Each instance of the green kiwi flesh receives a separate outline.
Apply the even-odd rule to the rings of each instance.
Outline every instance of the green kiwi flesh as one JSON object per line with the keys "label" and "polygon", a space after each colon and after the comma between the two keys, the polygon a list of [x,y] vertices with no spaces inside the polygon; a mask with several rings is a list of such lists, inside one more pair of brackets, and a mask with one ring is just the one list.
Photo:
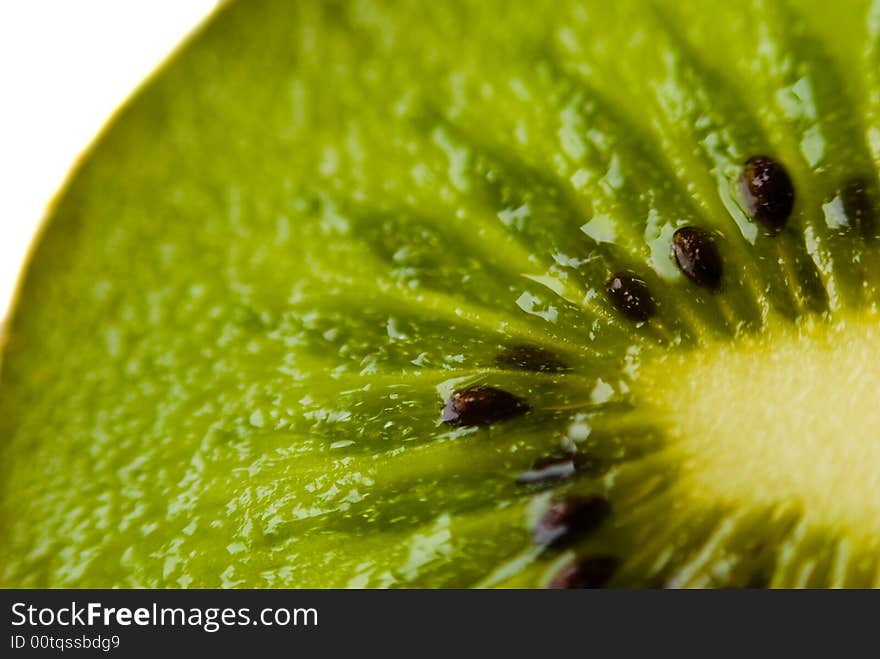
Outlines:
{"label": "green kiwi flesh", "polygon": [[662,1],[506,3],[493,0],[427,3],[256,0],[226,4],[116,116],[57,198],[30,261],[4,341],[0,379],[0,585],[28,587],[595,587],[875,586],[880,580],[880,412],[872,397],[880,385],[880,246],[876,221],[880,130],[880,3]]}

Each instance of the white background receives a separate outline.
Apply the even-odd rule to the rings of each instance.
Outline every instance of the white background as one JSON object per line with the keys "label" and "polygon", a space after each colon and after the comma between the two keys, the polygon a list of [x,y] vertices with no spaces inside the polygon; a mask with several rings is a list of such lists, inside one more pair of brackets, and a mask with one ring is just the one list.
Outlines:
{"label": "white background", "polygon": [[26,252],[49,202],[62,183],[68,171],[114,110],[137,86],[212,9],[217,0],[0,0],[0,322],[6,314]]}

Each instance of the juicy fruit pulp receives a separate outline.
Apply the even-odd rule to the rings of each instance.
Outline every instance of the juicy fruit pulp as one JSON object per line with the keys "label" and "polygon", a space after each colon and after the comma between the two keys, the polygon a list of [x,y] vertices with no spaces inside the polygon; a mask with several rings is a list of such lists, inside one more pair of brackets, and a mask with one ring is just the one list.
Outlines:
{"label": "juicy fruit pulp", "polygon": [[[20,586],[599,586],[873,585],[880,574],[874,528],[880,512],[873,475],[880,461],[871,439],[880,251],[875,224],[880,136],[880,2],[821,3],[733,2],[707,10],[703,2],[553,2],[543,9],[507,3],[259,2],[230,4],[123,110],[76,173],[54,209],[27,273],[4,347],[0,402],[0,582]],[[492,415],[491,400],[473,424],[444,424],[440,410],[451,403],[459,415],[488,392],[518,414]],[[686,226],[700,232],[696,242],[673,239]]]}

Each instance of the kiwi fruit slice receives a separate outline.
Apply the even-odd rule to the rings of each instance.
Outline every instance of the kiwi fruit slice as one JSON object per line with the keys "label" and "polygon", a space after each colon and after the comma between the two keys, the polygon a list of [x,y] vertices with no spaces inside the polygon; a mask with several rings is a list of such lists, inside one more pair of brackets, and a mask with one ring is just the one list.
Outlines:
{"label": "kiwi fruit slice", "polygon": [[234,587],[865,587],[880,580],[880,443],[877,439],[880,251],[877,198],[880,142],[880,2],[728,2],[708,8],[699,1],[552,2],[541,8],[492,0],[426,3],[261,0],[226,4],[116,116],[58,196],[30,261],[4,341],[0,387],[0,583],[7,586]]}

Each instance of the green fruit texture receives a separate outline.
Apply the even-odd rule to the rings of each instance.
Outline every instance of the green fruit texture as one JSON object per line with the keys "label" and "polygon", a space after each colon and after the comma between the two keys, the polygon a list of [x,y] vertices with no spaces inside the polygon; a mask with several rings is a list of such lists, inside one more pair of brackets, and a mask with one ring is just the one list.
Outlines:
{"label": "green fruit texture", "polygon": [[59,193],[31,256],[4,339],[0,375],[0,585],[23,587],[867,587],[880,582],[880,409],[873,396],[880,386],[880,234],[877,191],[880,148],[880,1],[816,2],[657,0],[526,2],[455,0],[440,2],[254,0],[224,4],[115,116]]}

